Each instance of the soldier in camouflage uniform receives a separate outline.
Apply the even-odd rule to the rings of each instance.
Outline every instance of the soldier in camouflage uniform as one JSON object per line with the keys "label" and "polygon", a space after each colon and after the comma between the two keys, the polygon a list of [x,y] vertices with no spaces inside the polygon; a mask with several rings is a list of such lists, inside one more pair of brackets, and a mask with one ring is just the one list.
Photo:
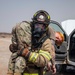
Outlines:
{"label": "soldier in camouflage uniform", "polygon": [[[41,47],[40,48],[36,48],[33,46],[32,45],[32,41],[31,42],[32,38],[31,40],[32,36],[31,37],[32,33],[32,28],[31,30],[32,26],[31,25],[35,24],[33,19],[33,23],[31,22],[27,22],[25,21],[20,23],[16,25],[17,26],[13,28],[12,33],[13,37],[12,35],[12,44],[9,46],[10,50],[12,53],[11,57],[9,61],[8,75],[21,75],[22,73],[25,75],[35,74],[38,75],[38,74],[41,75],[43,74],[43,69],[40,68],[45,68],[43,67],[47,66],[48,62],[51,60],[52,62],[52,67],[54,71],[55,72],[56,72],[55,67],[54,61],[51,59],[54,58],[55,57],[53,53],[52,55],[52,51],[54,51],[52,47],[51,40],[48,38],[43,42]],[[37,13],[41,13],[42,16],[42,13],[46,15],[44,16],[47,16],[49,22],[50,20],[50,18],[47,12],[42,10],[40,12],[39,10],[33,18],[39,14]],[[44,33],[46,34],[43,34],[41,38],[44,36],[47,36],[49,34],[49,30],[52,31],[48,28],[47,27],[48,34]],[[35,39],[34,37],[33,41]],[[23,73],[24,71],[26,73]],[[31,45],[32,47],[31,49]]]}
{"label": "soldier in camouflage uniform", "polygon": [[[25,63],[25,59],[21,56],[18,56],[17,58],[17,53],[18,49],[23,48],[25,47],[23,46],[27,44],[26,43],[30,46],[27,48],[31,48],[31,28],[29,22],[22,22],[17,24],[15,25],[17,26],[13,27],[12,32],[12,40],[11,38],[12,43],[9,47],[9,48],[12,53],[12,54],[9,61],[8,70],[8,75],[14,75],[14,72],[18,70],[18,71],[23,72],[26,65]],[[20,43],[19,45],[17,44]],[[21,37],[19,37],[20,35]],[[21,36],[21,35],[22,35],[23,36]],[[18,48],[17,49],[17,47],[18,47]],[[15,60],[15,58],[16,58],[16,59]]]}

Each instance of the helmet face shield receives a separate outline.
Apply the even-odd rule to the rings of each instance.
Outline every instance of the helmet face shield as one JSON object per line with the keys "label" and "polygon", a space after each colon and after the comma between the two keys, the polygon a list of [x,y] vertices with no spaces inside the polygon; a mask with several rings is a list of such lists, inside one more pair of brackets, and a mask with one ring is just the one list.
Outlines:
{"label": "helmet face shield", "polygon": [[34,25],[34,29],[41,28],[39,29],[43,30],[45,29],[45,25],[43,24],[37,23]]}

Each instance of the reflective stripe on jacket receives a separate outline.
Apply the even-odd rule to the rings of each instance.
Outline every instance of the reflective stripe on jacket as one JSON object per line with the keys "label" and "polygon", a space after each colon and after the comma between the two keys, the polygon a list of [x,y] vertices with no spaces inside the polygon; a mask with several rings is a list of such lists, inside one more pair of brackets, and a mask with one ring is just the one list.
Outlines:
{"label": "reflective stripe on jacket", "polygon": [[47,39],[42,45],[42,46],[38,53],[34,52],[31,52],[29,56],[29,59],[28,60],[33,63],[37,66],[39,67],[43,67],[43,66],[47,65],[48,61],[50,61],[51,57],[52,46],[51,43],[50,39]]}

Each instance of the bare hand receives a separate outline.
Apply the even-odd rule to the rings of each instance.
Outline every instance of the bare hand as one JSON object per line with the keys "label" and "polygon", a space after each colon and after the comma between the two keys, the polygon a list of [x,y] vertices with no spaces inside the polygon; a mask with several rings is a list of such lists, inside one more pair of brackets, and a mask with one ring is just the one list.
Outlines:
{"label": "bare hand", "polygon": [[55,65],[52,65],[51,62],[48,62],[47,67],[47,71],[51,71],[53,75],[54,74],[56,73],[56,69]]}
{"label": "bare hand", "polygon": [[55,74],[56,73],[56,69],[55,65],[52,65],[51,68],[52,74]]}

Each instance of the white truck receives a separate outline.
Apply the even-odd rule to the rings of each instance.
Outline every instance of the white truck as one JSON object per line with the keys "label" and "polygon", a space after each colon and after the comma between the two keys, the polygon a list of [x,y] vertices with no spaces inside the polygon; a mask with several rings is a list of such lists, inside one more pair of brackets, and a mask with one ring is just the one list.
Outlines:
{"label": "white truck", "polygon": [[50,25],[55,31],[57,31],[61,32],[64,36],[64,40],[61,46],[59,47],[55,45],[55,53],[56,57],[55,58],[57,70],[59,72],[63,71],[63,72],[67,71],[70,72],[71,70],[72,74],[74,72],[75,74],[75,20],[69,20],[63,21],[60,25],[58,22],[51,20]]}

